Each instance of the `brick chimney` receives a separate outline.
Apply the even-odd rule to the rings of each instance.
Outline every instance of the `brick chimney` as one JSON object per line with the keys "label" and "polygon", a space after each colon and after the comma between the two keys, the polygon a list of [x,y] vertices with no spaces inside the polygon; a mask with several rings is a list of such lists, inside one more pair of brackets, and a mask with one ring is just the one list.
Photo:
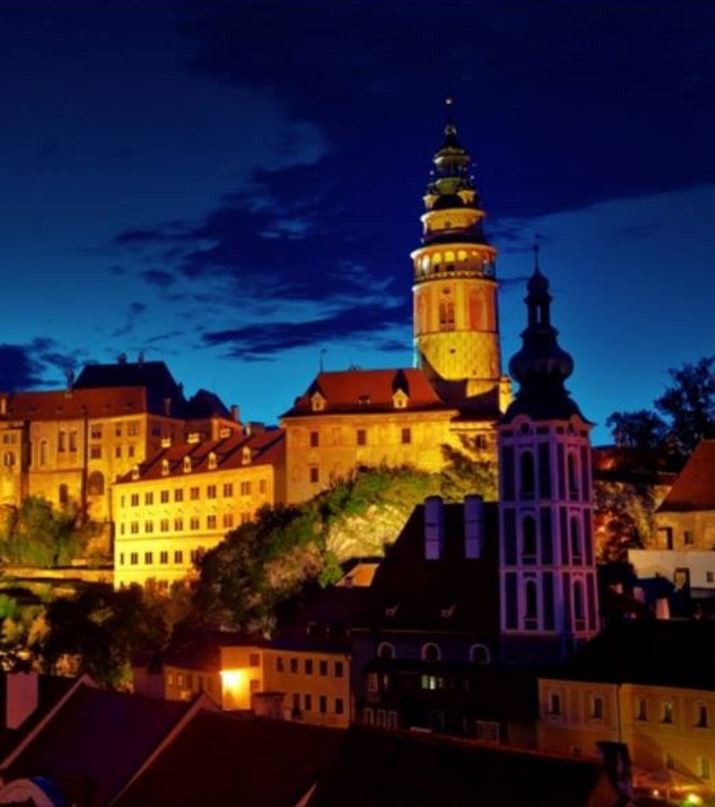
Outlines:
{"label": "brick chimney", "polygon": [[424,503],[424,530],[425,558],[428,560],[439,560],[441,556],[444,543],[444,506],[442,498],[438,496],[429,496]]}
{"label": "brick chimney", "polygon": [[37,710],[39,694],[39,681],[37,672],[33,671],[21,672],[10,672],[6,674],[6,704],[5,727],[9,729],[17,729]]}
{"label": "brick chimney", "polygon": [[464,519],[465,559],[479,559],[482,553],[484,538],[484,503],[482,495],[469,495],[464,497]]}

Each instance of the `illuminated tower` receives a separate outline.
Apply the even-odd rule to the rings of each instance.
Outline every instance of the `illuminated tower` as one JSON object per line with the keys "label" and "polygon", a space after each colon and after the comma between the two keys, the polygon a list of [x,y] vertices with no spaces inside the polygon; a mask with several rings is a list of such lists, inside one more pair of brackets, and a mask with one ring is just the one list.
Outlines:
{"label": "illuminated tower", "polygon": [[496,249],[486,242],[483,232],[484,214],[470,170],[471,156],[458,142],[456,128],[450,116],[444,130],[444,142],[433,158],[435,167],[424,197],[425,211],[421,218],[423,226],[422,246],[412,253],[415,283],[413,289],[414,312],[413,319],[416,364],[426,371],[437,387],[465,398],[487,395],[497,397],[501,372],[495,270]]}
{"label": "illuminated tower", "polygon": [[591,452],[589,434],[592,424],[585,419],[563,384],[573,371],[573,358],[558,346],[556,329],[551,325],[549,283],[539,269],[538,263],[529,281],[527,298],[528,324],[522,334],[523,346],[510,361],[510,372],[520,385],[516,396],[499,423],[500,477],[500,567],[502,651],[505,661],[546,662],[564,657],[575,645],[594,636],[599,630],[598,594],[593,546]]}

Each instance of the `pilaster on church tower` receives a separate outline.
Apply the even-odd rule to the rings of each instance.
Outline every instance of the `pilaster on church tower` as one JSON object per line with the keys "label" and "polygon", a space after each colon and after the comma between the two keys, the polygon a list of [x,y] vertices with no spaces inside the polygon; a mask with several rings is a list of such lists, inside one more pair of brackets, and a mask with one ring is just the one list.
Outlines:
{"label": "pilaster on church tower", "polygon": [[426,372],[436,386],[456,390],[465,399],[492,395],[498,402],[501,371],[497,298],[498,286],[495,275],[496,249],[487,242],[483,231],[484,213],[471,171],[472,161],[469,152],[461,146],[451,112],[451,99],[447,100],[448,115],[443,142],[433,159],[434,167],[423,199],[425,211],[421,218],[423,229],[422,246],[411,253],[414,267],[413,300],[414,304],[413,327],[416,364]]}
{"label": "pilaster on church tower", "polygon": [[564,657],[574,646],[594,636],[599,630],[598,596],[593,543],[593,506],[590,433],[591,425],[584,417],[564,386],[574,367],[572,357],[558,345],[557,332],[551,321],[549,283],[537,263],[529,283],[527,297],[528,325],[522,333],[523,347],[512,357],[509,370],[520,386],[514,400],[500,421],[498,435],[500,458],[500,576],[502,657],[507,661],[550,662]]}

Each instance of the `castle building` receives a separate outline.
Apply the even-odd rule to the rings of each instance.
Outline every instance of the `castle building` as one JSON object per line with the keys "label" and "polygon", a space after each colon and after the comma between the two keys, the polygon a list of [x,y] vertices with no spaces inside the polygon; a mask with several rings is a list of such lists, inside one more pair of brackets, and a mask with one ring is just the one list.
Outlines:
{"label": "castle building", "polygon": [[484,214],[470,173],[471,157],[458,143],[455,124],[450,120],[445,127],[443,144],[434,156],[435,167],[424,198],[422,245],[412,253],[413,272],[415,368],[321,372],[280,420],[286,431],[288,502],[303,502],[357,468],[378,465],[397,466],[408,465],[431,472],[440,471],[446,463],[444,446],[475,455],[480,459],[496,460],[496,421],[510,400],[509,382],[501,374],[495,267],[496,250],[487,243],[483,231]]}
{"label": "castle building", "polygon": [[198,433],[188,442],[165,446],[144,463],[136,465],[112,487],[116,528],[114,546],[114,583],[117,588],[135,583],[143,585],[152,580],[161,588],[190,575],[201,552],[218,544],[228,532],[253,518],[260,507],[284,502],[284,435],[280,429],[259,430],[247,435],[224,426],[224,430],[216,440],[200,440]]}
{"label": "castle building", "polygon": [[549,282],[539,269],[538,262],[529,283],[527,296],[528,324],[522,334],[523,346],[510,361],[510,372],[519,383],[519,391],[499,423],[500,467],[500,569],[502,658],[536,663],[565,657],[574,646],[595,636],[599,629],[598,597],[593,546],[591,456],[589,434],[592,424],[586,420],[563,385],[573,370],[573,360],[557,343],[557,331],[551,324]]}

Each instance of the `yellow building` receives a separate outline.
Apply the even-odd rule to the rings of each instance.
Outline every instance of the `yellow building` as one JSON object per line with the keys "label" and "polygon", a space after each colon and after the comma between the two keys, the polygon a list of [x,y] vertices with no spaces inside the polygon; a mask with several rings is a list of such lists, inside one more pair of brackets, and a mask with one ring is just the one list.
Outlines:
{"label": "yellow building", "polygon": [[568,669],[551,677],[539,678],[538,746],[540,750],[595,758],[599,756],[598,741],[625,742],[635,769],[635,784],[661,781],[674,787],[703,793],[715,790],[715,667],[712,652],[715,627],[712,623],[661,622],[612,626],[599,636]]}
{"label": "yellow building", "polygon": [[704,440],[698,445],[655,514],[655,549],[683,551],[709,551],[715,549],[715,440]]}
{"label": "yellow building", "polygon": [[221,541],[227,532],[252,519],[260,507],[285,501],[284,434],[280,429],[259,430],[248,436],[228,429],[217,440],[195,441],[163,447],[145,463],[138,464],[114,485],[113,494],[116,529],[114,549],[115,588],[136,583],[143,585],[152,579],[162,586],[187,578],[202,550],[209,549]]}
{"label": "yellow building", "polygon": [[483,227],[484,214],[470,173],[471,157],[458,143],[455,125],[450,120],[445,128],[443,144],[434,157],[435,168],[424,198],[425,212],[422,218],[422,245],[412,253],[413,273],[413,327],[416,369],[322,371],[280,421],[287,434],[287,501],[303,502],[357,468],[382,465],[393,467],[407,465],[433,472],[445,467],[445,445],[489,461],[496,461],[495,423],[510,401],[509,380],[501,372],[497,300],[498,284],[495,275],[496,250],[485,239]]}
{"label": "yellow building", "polygon": [[168,653],[163,669],[165,698],[172,700],[189,700],[204,691],[224,710],[261,710],[260,702],[269,699],[275,706],[271,715],[282,719],[297,720],[315,725],[344,728],[349,725],[351,717],[350,692],[350,656],[344,652],[321,649],[285,649],[247,640],[238,644],[230,634],[225,637],[207,634],[192,645]]}

